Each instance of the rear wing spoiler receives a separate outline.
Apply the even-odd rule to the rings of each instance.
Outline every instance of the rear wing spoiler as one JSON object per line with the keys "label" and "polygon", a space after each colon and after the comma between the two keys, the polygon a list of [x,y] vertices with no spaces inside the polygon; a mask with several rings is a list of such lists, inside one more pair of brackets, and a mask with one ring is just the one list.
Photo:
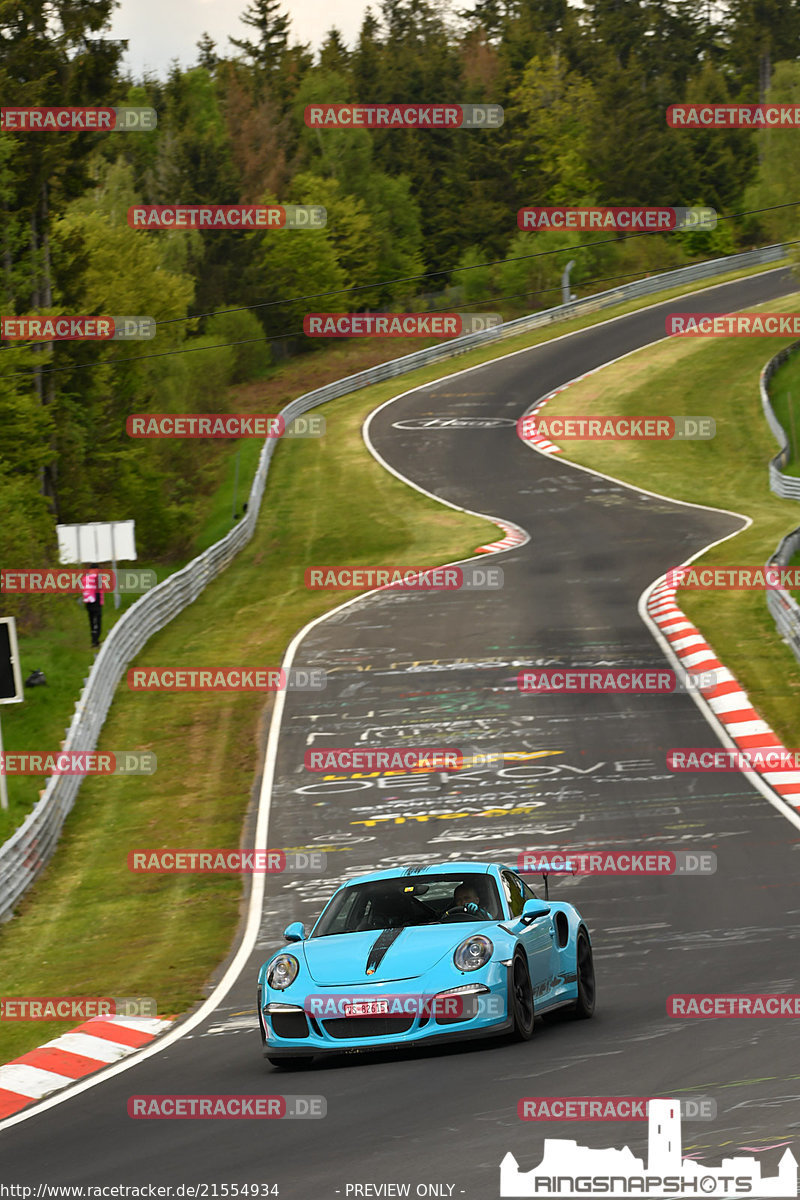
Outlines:
{"label": "rear wing spoiler", "polygon": [[517,872],[521,876],[540,874],[544,883],[545,895],[545,900],[549,900],[549,875],[577,874],[577,869],[575,863],[561,853],[551,854],[544,852],[525,854],[520,856],[521,864]]}

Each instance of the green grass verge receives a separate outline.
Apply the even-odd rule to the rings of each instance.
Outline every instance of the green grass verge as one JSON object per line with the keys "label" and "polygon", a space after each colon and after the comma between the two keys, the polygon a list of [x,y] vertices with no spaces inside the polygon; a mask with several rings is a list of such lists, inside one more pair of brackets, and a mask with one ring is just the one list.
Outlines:
{"label": "green grass verge", "polygon": [[[229,948],[238,917],[242,883],[237,877],[133,876],[127,871],[126,852],[139,846],[237,846],[254,779],[261,764],[264,701],[255,695],[130,694],[122,683],[101,736],[98,749],[133,748],[155,751],[159,769],[153,777],[86,779],[53,861],[24,899],[16,919],[0,928],[0,975],[5,995],[144,995],[156,997],[161,1014],[182,1012],[201,998],[209,976]],[[147,646],[135,665],[278,665],[293,633],[307,621],[340,603],[347,596],[305,592],[302,570],[310,563],[437,563],[467,556],[493,535],[494,526],[436,504],[383,471],[364,450],[359,430],[364,416],[384,400],[407,388],[689,291],[695,284],[521,335],[326,404],[327,437],[284,443],[276,453],[255,537],[223,575]],[[1,1062],[68,1029],[72,1023],[4,1024]],[[231,457],[226,464],[225,488],[213,506],[206,535],[209,544],[229,528],[233,466]],[[254,445],[241,455],[239,507],[252,474]],[[293,392],[294,371],[287,366],[272,381],[272,396]],[[359,367],[337,347],[328,360]],[[760,272],[759,268],[720,277],[704,285]]]}
{"label": "green grass verge", "polygon": [[[752,517],[752,526],[702,556],[703,565],[764,565],[783,535],[800,523],[800,506],[770,492],[767,465],[775,444],[762,412],[757,386],[763,366],[789,339],[672,339],[635,353],[567,389],[548,404],[547,415],[708,415],[716,420],[716,438],[707,441],[665,442],[563,442],[563,457],[643,488],[678,499],[732,510]],[[679,591],[680,604],[749,694],[756,709],[788,746],[800,746],[800,666],[777,634],[762,591]],[[768,310],[791,311],[800,298],[795,295],[767,305]]]}

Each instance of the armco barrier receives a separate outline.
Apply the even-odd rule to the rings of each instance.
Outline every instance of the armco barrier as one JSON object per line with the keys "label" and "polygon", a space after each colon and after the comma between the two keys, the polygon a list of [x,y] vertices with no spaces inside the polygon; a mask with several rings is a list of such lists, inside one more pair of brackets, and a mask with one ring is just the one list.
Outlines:
{"label": "armco barrier", "polygon": [[[93,751],[119,681],[130,661],[138,654],[149,639],[198,596],[253,536],[276,439],[267,439],[262,449],[244,517],[225,537],[131,605],[108,634],[84,686],[62,748],[69,751]],[[728,271],[764,265],[784,258],[783,245],[773,246],[692,265],[638,281],[409,354],[332,383],[301,396],[281,411],[286,422],[320,405],[348,393],[514,335],[683,284],[710,278]],[[50,776],[44,792],[20,828],[0,847],[0,920],[9,919],[16,904],[54,852],[64,822],[75,801],[82,776]]]}
{"label": "armco barrier", "polygon": [[[759,385],[762,408],[767,421],[781,449],[769,462],[770,489],[782,498],[800,500],[800,478],[794,478],[783,475],[782,470],[789,460],[791,452],[786,435],[772,407],[769,396],[769,384],[778,368],[786,362],[790,356],[800,350],[800,342],[795,342],[779,351],[765,366],[761,372]],[[766,601],[779,633],[791,648],[796,657],[800,662],[800,607],[786,589],[767,590]],[[787,565],[800,546],[800,527],[784,537],[775,552],[768,561],[768,565]]]}
{"label": "armco barrier", "polygon": [[770,489],[781,498],[800,500],[800,478],[787,476],[781,472],[790,459],[791,453],[786,434],[773,409],[769,397],[769,384],[776,371],[789,357],[800,349],[800,342],[795,342],[777,353],[763,368],[760,378],[760,394],[763,412],[772,432],[780,447],[779,453],[771,459],[769,465],[769,473]]}
{"label": "armco barrier", "polygon": [[[796,658],[800,661],[800,607],[791,595],[783,588],[766,591],[767,606],[772,615],[779,633],[791,648]],[[787,565],[800,547],[800,527],[784,537],[775,552],[769,560],[768,565]]]}

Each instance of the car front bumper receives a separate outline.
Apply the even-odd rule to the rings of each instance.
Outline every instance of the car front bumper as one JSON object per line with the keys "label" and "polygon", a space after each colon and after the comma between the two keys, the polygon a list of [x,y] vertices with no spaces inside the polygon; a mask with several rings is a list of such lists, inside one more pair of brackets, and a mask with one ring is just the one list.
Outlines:
{"label": "car front bumper", "polygon": [[[484,987],[478,1002],[461,1017],[445,1017],[436,1013],[427,1013],[385,1017],[326,1017],[307,1010],[305,997],[292,997],[269,989],[264,999],[260,987],[257,1001],[264,1056],[271,1058],[291,1058],[329,1054],[362,1052],[497,1036],[512,1031],[513,1023],[508,1004],[510,970],[496,962],[477,982]],[[393,984],[359,988],[359,994],[378,999],[387,994],[398,994],[403,985]],[[354,988],[324,988],[326,995],[333,1003],[353,997]]]}

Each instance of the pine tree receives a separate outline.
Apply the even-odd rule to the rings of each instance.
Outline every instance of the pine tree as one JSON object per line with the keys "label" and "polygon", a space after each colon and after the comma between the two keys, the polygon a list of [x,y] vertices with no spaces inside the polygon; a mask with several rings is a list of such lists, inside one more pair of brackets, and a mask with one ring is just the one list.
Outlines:
{"label": "pine tree", "polygon": [[278,0],[253,0],[240,18],[243,23],[256,31],[256,40],[229,37],[232,44],[243,52],[253,65],[262,70],[271,73],[277,70],[287,50],[290,20],[288,14],[281,13]]}

